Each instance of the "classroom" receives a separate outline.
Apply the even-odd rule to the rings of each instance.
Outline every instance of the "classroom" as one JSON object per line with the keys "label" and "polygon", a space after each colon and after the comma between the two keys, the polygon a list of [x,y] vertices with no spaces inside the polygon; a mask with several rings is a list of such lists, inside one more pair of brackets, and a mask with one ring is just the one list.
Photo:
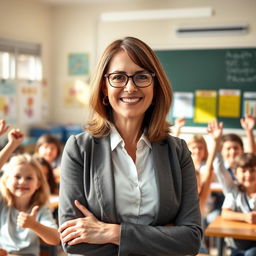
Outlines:
{"label": "classroom", "polygon": [[[248,138],[239,121],[247,114],[256,116],[256,1],[251,0],[104,0],[0,0],[0,120],[4,120],[13,127],[21,129],[25,136],[22,144],[27,152],[33,153],[37,139],[46,132],[58,137],[63,147],[70,135],[82,132],[91,115],[88,103],[91,90],[90,82],[99,58],[106,47],[113,41],[128,36],[137,37],[150,46],[158,57],[172,85],[174,96],[171,109],[168,115],[168,121],[174,124],[176,118],[184,117],[186,122],[179,132],[181,138],[188,141],[191,136],[201,134],[206,140],[208,148],[214,144],[207,132],[207,123],[216,119],[224,124],[223,133],[234,133],[240,136],[245,146],[248,146]],[[223,247],[223,235],[219,240],[212,237],[217,236],[210,229],[207,234],[211,237],[209,242],[213,248],[209,255],[231,255],[229,250]],[[225,232],[225,237],[231,235]]]}

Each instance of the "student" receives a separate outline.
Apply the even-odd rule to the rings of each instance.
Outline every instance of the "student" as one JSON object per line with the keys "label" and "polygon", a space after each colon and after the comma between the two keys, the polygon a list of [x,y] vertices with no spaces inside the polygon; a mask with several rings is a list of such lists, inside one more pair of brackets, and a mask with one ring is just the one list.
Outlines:
{"label": "student", "polygon": [[60,163],[61,149],[61,145],[60,141],[56,136],[49,134],[44,134],[37,140],[35,148],[35,155],[38,157],[42,157],[49,162],[52,167],[54,171],[54,175],[57,181],[58,179],[59,181],[60,171]]}
{"label": "student", "polygon": [[[229,171],[233,179],[235,179],[234,175],[233,174],[233,166],[235,157],[240,154],[244,152],[244,147],[242,139],[237,135],[232,133],[231,134],[227,134],[223,135],[222,140],[222,148],[221,152],[224,160],[226,169]],[[255,121],[253,117],[251,115],[247,115],[243,118],[241,118],[240,122],[242,127],[245,131],[246,136],[248,141],[248,146],[246,150],[245,151],[250,153],[254,153],[254,145],[255,145],[253,133],[253,129],[255,125]]]}
{"label": "student", "polygon": [[[0,152],[0,169],[1,169],[11,156],[12,154],[18,147],[22,142],[24,138],[24,136],[23,132],[18,129],[11,129],[8,134],[8,142]],[[5,126],[1,125],[0,130],[0,134],[4,134],[3,133],[4,130],[5,132],[9,129],[3,129],[3,127]],[[8,127],[10,126],[6,126],[4,127]],[[1,128],[2,126],[2,130]]]}
{"label": "student", "polygon": [[10,254],[20,254],[39,256],[39,238],[41,238],[45,243],[53,245],[59,244],[60,240],[59,234],[57,230],[57,226],[52,216],[51,211],[45,206],[49,196],[49,189],[46,181],[39,164],[33,157],[27,154],[18,155],[11,158],[5,171],[0,181],[0,232],[1,236],[0,243],[0,248],[6,251]]}
{"label": "student", "polygon": [[[222,217],[228,220],[234,220],[241,221],[253,224],[256,224],[256,155],[249,153],[242,153],[235,158],[234,165],[236,178],[237,182],[235,187],[228,193],[226,195],[225,200],[223,204],[222,211]],[[232,251],[232,256],[256,256],[256,242],[252,241],[233,239],[227,239],[227,244],[231,247]]]}
{"label": "student", "polygon": [[50,189],[50,193],[53,194],[58,194],[58,184],[57,184],[54,176],[53,169],[49,163],[48,161],[41,157],[36,158],[39,163],[40,163],[41,167],[42,170],[48,183]]}
{"label": "student", "polygon": [[61,166],[60,198],[59,205],[59,218],[61,237],[64,248],[69,254],[95,255],[99,256],[152,255],[197,255],[200,246],[202,234],[198,196],[194,166],[187,145],[183,140],[169,135],[170,125],[166,120],[172,100],[172,93],[170,85],[162,67],[152,49],[139,39],[132,37],[127,37],[113,42],[107,47],[102,56],[95,74],[90,102],[94,112],[86,131],[78,135],[69,137],[64,149]]}
{"label": "student", "polygon": [[[208,211],[206,209],[206,203],[209,195],[210,189],[210,185],[212,181],[213,177],[213,161],[216,153],[219,146],[222,133],[222,123],[218,124],[216,120],[213,121],[209,123],[208,124],[207,131],[212,140],[211,149],[208,155],[208,151],[207,154],[207,160],[205,161],[205,165],[204,167],[205,171],[204,175],[204,179],[202,179],[202,177],[200,173],[196,169],[196,175],[197,179],[198,189],[200,204],[200,208],[202,215],[202,221],[205,222],[206,215]],[[208,251],[204,242],[204,240],[202,240],[202,242],[201,247],[199,252],[202,253],[207,253]],[[198,137],[200,138],[199,143],[201,143],[203,137]],[[196,140],[194,140],[193,145],[196,147],[194,144]],[[203,155],[203,151],[201,155],[202,157]],[[202,144],[205,145],[206,147],[206,144]],[[203,140],[205,143],[204,139]]]}
{"label": "student", "polygon": [[[234,163],[236,156],[244,152],[244,147],[242,139],[236,134],[226,134],[222,136],[222,144],[220,152],[216,154],[216,157],[214,161],[214,171],[216,176],[218,180],[221,184],[223,189],[224,194],[228,193],[234,187],[234,183],[236,179],[234,172]],[[248,142],[248,147],[246,151],[253,154],[253,149],[255,144],[254,139],[253,133],[253,129],[255,125],[255,121],[253,117],[247,114],[244,118],[241,119],[241,125],[244,129],[246,133]]]}
{"label": "student", "polygon": [[219,123],[215,120],[208,124],[207,131],[210,136],[212,139],[211,149],[208,155],[208,150],[207,152],[207,159],[205,163],[204,169],[205,167],[204,180],[200,174],[198,170],[197,172],[198,188],[200,203],[200,208],[202,213],[206,213],[205,207],[206,201],[208,197],[210,190],[210,185],[212,181],[213,177],[213,163],[215,155],[218,150],[220,143],[222,132],[223,123]]}
{"label": "student", "polygon": [[204,174],[205,172],[205,166],[208,155],[208,151],[206,142],[203,136],[201,135],[195,134],[197,135],[192,135],[192,137],[187,142],[189,150],[191,151],[191,154],[195,168],[200,174],[202,182],[204,180],[205,180]]}

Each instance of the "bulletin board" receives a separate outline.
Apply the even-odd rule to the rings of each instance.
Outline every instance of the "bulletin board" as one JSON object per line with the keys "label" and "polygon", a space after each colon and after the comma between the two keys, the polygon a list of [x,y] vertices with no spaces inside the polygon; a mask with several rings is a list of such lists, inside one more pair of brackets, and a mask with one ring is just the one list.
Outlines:
{"label": "bulletin board", "polygon": [[[200,101],[202,106],[209,104],[210,111],[215,111],[216,117],[218,121],[223,121],[225,128],[234,128],[241,129],[240,123],[240,119],[246,111],[255,115],[256,111],[256,48],[227,48],[225,49],[168,50],[156,50],[155,52],[164,68],[167,75],[171,83],[175,93],[188,93],[193,103],[194,110],[193,117],[186,118],[186,125],[196,127],[204,127],[208,121],[206,117],[204,121],[197,122],[195,115],[200,112],[198,108]],[[179,108],[180,116],[192,110],[184,106]],[[201,100],[206,92],[209,100]],[[170,114],[170,119],[172,119],[173,115],[173,108]]]}

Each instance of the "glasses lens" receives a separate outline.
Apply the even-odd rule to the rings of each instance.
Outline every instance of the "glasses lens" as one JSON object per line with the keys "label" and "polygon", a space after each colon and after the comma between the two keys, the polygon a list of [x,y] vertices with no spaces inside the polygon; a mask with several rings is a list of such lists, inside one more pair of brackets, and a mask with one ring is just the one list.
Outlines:
{"label": "glasses lens", "polygon": [[123,74],[110,74],[109,77],[109,82],[112,86],[117,87],[121,87],[125,86],[125,85],[127,81],[127,76]]}
{"label": "glasses lens", "polygon": [[140,74],[135,74],[134,77],[134,81],[136,85],[136,86],[141,87],[146,87],[150,85],[152,81],[152,78],[151,74],[147,73],[138,73]]}

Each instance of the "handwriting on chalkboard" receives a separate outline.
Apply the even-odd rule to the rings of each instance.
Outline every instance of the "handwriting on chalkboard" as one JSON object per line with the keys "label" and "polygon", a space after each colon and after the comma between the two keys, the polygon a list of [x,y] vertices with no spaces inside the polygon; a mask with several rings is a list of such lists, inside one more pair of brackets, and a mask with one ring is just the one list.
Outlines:
{"label": "handwriting on chalkboard", "polygon": [[251,83],[256,82],[256,51],[252,51],[244,50],[237,51],[227,50],[225,54],[226,74],[226,78],[227,82],[236,83]]}

